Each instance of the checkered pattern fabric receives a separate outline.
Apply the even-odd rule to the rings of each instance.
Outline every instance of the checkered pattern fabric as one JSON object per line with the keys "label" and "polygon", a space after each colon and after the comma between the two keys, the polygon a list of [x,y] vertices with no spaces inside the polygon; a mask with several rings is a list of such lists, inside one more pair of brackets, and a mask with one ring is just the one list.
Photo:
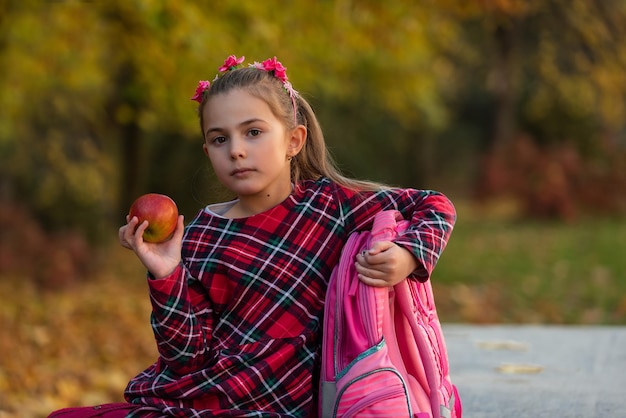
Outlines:
{"label": "checkered pattern fabric", "polygon": [[420,264],[413,276],[423,281],[428,278],[447,242],[455,220],[454,208],[446,197],[436,192],[408,189],[392,189],[373,192],[356,193],[323,178],[317,181],[303,181],[283,203],[256,216],[240,219],[223,218],[205,207],[187,226],[183,241],[181,265],[167,278],[148,281],[153,310],[151,321],[160,356],[154,364],[130,381],[124,394],[130,403],[147,405],[137,416],[212,417],[305,417],[315,415],[317,382],[323,306],[328,279],[339,258],[343,245],[351,233],[370,228],[376,212],[395,208],[411,221],[408,231],[394,241],[411,251]]}

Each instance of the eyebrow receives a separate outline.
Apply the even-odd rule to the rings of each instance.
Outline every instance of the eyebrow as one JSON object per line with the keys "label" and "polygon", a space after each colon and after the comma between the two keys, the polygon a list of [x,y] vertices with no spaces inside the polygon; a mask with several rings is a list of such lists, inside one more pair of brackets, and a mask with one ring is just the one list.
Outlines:
{"label": "eyebrow", "polygon": [[[237,125],[238,127],[242,127],[248,125],[258,122],[266,122],[262,119],[258,118],[251,118],[253,119],[246,120]],[[205,137],[207,137],[210,133],[223,131],[225,129],[218,127],[214,127],[209,129],[205,132]]]}

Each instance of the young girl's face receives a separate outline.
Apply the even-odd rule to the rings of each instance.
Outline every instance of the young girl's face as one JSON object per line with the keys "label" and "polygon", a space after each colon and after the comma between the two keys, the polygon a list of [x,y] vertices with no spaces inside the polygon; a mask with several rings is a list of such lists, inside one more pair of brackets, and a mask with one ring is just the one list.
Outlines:
{"label": "young girl's face", "polygon": [[209,158],[216,174],[222,184],[237,195],[242,203],[258,212],[266,210],[282,202],[291,192],[290,165],[289,157],[295,156],[301,148],[306,135],[304,126],[288,132],[283,124],[272,112],[266,102],[241,89],[235,89],[210,98],[203,109],[204,152]]}

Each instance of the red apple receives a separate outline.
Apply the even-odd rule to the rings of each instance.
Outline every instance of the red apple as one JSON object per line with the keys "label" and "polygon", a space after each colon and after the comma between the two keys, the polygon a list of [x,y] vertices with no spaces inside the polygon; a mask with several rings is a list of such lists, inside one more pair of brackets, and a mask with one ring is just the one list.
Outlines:
{"label": "red apple", "polygon": [[130,207],[129,216],[131,218],[135,216],[139,219],[139,225],[147,220],[149,224],[143,234],[144,241],[154,243],[158,243],[168,240],[172,235],[177,225],[178,211],[176,204],[171,198],[163,194],[149,193],[138,197]]}

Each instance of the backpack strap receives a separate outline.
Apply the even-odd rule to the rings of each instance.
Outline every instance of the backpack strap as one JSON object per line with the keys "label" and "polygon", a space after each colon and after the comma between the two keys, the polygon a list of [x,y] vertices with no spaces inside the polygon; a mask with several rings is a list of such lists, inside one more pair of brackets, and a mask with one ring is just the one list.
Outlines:
{"label": "backpack strap", "polygon": [[406,229],[406,222],[401,222],[403,218],[400,212],[395,210],[380,211],[375,217],[371,231],[371,244],[380,241],[390,241]]}

